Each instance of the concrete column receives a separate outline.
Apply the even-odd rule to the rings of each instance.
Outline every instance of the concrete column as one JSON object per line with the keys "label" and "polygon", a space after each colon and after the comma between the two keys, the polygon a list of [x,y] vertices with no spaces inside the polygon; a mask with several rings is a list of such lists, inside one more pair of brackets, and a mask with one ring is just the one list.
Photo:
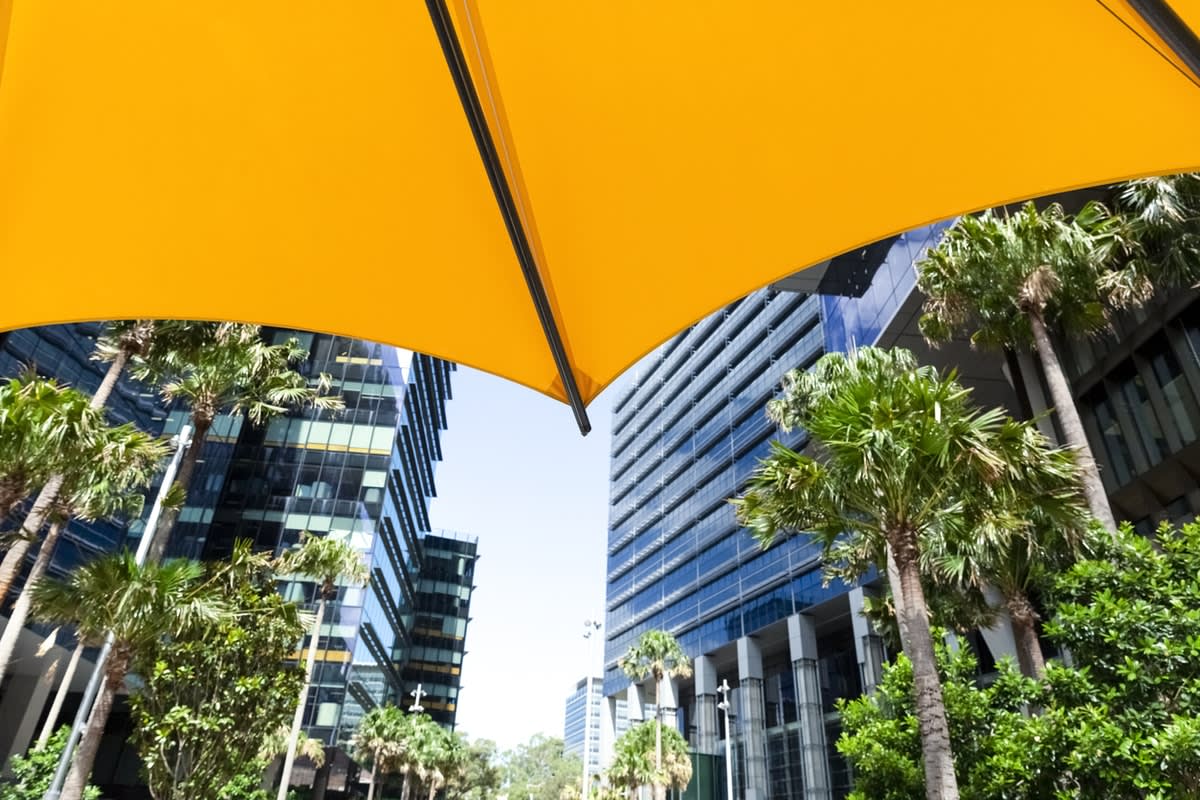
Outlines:
{"label": "concrete column", "polygon": [[994,587],[988,586],[985,590],[985,596],[989,604],[998,609],[996,622],[990,627],[980,630],[986,644],[993,656],[997,661],[1004,657],[1010,657],[1016,665],[1018,661],[1017,654],[1017,647],[1011,621],[1002,596]]}
{"label": "concrete column", "polygon": [[9,759],[15,755],[23,755],[28,749],[38,731],[37,725],[50,693],[54,686],[59,664],[55,662],[54,666],[46,670],[45,675],[12,675],[0,707],[0,762],[7,774]]}
{"label": "concrete column", "polygon": [[761,651],[757,642],[749,637],[741,637],[737,642],[739,684],[738,693],[738,714],[745,758],[744,772],[745,780],[744,800],[765,800],[769,796],[766,765],[766,743],[762,664]]}
{"label": "concrete column", "polygon": [[617,727],[616,697],[604,697],[600,704],[600,741],[599,752],[601,769],[605,769],[611,763],[614,744],[617,737],[616,725]]}
{"label": "concrete column", "polygon": [[1036,425],[1040,432],[1052,441],[1057,443],[1057,438],[1052,421],[1043,413],[1052,406],[1042,388],[1040,366],[1035,357],[1030,351],[1022,350],[1016,353],[1018,363],[1032,413],[1037,420]]}
{"label": "concrete column", "polygon": [[679,691],[679,684],[677,679],[664,677],[657,693],[660,699],[661,713],[659,717],[664,727],[678,729],[677,716],[677,711]]}
{"label": "concrete column", "polygon": [[720,733],[717,704],[718,700],[716,689],[718,683],[715,668],[710,658],[702,656],[693,661],[696,701],[696,719],[697,735],[695,745],[698,752],[708,754],[718,754]]}
{"label": "concrete column", "polygon": [[790,653],[795,678],[799,723],[800,750],[805,800],[831,800],[832,796],[818,662],[817,642],[812,618],[805,615],[794,615],[788,618],[788,629]]}
{"label": "concrete column", "polygon": [[642,686],[632,682],[627,689],[627,714],[629,722],[631,728],[645,719],[643,692]]}
{"label": "concrete column", "polygon": [[862,689],[865,694],[872,694],[882,680],[883,652],[882,640],[872,624],[862,613],[866,589],[855,587],[848,595],[849,599],[853,632],[857,658],[860,669],[860,678]]}

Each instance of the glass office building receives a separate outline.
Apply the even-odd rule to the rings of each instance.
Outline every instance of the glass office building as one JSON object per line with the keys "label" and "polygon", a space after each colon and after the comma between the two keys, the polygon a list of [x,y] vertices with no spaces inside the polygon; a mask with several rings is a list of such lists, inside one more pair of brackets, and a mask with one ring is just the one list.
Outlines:
{"label": "glass office building", "polygon": [[824,352],[877,343],[895,324],[906,324],[915,283],[912,263],[939,237],[943,224],[896,237],[832,262],[810,293],[768,289],[758,291],[681,333],[642,362],[635,381],[614,401],[604,690],[608,704],[626,700],[631,718],[651,718],[643,709],[654,687],[631,685],[616,661],[644,630],[663,629],[675,635],[695,662],[694,678],[665,686],[664,717],[675,724],[698,753],[722,756],[724,724],[717,711],[717,686],[725,679],[731,685],[735,794],[750,799],[842,797],[850,789],[850,774],[832,746],[838,734],[835,700],[857,695],[877,682],[884,653],[880,640],[857,613],[871,586],[824,585],[818,545],[801,536],[783,541],[765,552],[737,525],[728,499],[738,494],[774,439],[796,448],[804,446],[804,432],[782,433],[763,414],[787,370],[810,367]]}
{"label": "glass office building", "polygon": [[586,738],[587,754],[590,774],[597,775],[600,770],[601,736],[601,706],[603,695],[603,680],[597,676],[591,679],[590,694],[587,678],[581,679],[565,701],[563,738],[565,752],[576,754],[583,758]]}
{"label": "glass office building", "polygon": [[420,702],[426,713],[436,721],[452,729],[455,721],[472,595],[474,587],[474,572],[478,554],[477,539],[440,529],[422,537],[419,552],[418,582],[415,597],[411,648],[402,672],[404,686],[420,686]]}

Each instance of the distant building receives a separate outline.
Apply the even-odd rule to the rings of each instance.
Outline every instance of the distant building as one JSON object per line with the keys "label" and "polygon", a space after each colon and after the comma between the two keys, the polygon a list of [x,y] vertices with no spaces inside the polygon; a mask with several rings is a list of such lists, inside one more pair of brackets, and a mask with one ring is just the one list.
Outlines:
{"label": "distant building", "polygon": [[573,693],[568,696],[565,702],[564,731],[563,735],[565,751],[584,757],[585,737],[587,741],[587,758],[592,774],[598,774],[601,767],[601,703],[603,696],[603,679],[595,676],[591,681],[591,693],[588,697],[588,688],[589,680],[585,678],[579,681]]}

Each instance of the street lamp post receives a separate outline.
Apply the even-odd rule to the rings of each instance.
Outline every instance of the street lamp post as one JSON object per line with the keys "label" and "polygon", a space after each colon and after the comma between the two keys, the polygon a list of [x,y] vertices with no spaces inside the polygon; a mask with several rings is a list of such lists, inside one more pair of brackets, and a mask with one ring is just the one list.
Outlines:
{"label": "street lamp post", "polygon": [[729,701],[729,693],[732,689],[728,684],[727,680],[723,679],[718,691],[723,697],[717,707],[725,713],[724,731],[725,735],[725,754],[726,762],[725,766],[727,790],[727,800],[734,800],[733,791],[733,775],[732,746],[730,720],[731,712],[731,705]]}
{"label": "street lamp post", "polygon": [[[104,668],[115,638],[110,630],[97,657],[90,680],[86,687],[66,744],[59,759],[56,770],[49,786],[43,796],[43,800],[58,800],[71,766],[74,752],[86,726],[93,706],[104,681]],[[192,442],[192,426],[185,424],[173,440],[176,448],[164,474],[154,505],[144,527],[142,536],[135,554],[135,561],[139,568],[144,565],[168,494],[173,484],[184,454]]]}
{"label": "street lamp post", "polygon": [[594,634],[597,634],[601,627],[601,621],[585,620],[583,636],[588,643],[586,685],[584,703],[584,721],[583,772],[581,788],[581,800],[588,800],[590,784],[590,715],[592,691],[593,657],[593,644],[595,640]]}

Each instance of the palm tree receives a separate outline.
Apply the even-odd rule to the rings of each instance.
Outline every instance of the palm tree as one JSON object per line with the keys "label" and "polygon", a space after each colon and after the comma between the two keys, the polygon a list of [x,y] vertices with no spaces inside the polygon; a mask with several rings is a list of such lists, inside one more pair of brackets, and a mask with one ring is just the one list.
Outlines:
{"label": "palm tree", "polygon": [[1176,286],[1195,286],[1200,280],[1200,174],[1187,173],[1178,175],[1147,178],[1131,181],[1117,186],[1116,210],[1128,219],[1133,239],[1137,245],[1130,263],[1134,273],[1145,276],[1159,289]]}
{"label": "palm tree", "polygon": [[[1016,645],[1018,663],[1023,675],[1040,681],[1045,675],[1045,657],[1036,631],[1040,616],[1032,597],[1047,575],[1062,571],[1088,552],[1093,522],[1079,492],[1060,492],[1050,489],[1045,495],[1028,498],[1031,506],[1023,514],[1029,523],[1000,541],[983,539],[964,542],[954,552],[933,553],[931,560],[939,577],[963,585],[969,590],[985,590],[992,586],[998,591],[1009,616]],[[1048,461],[1067,459],[1062,468],[1068,472],[1071,468],[1069,453],[1046,446],[1041,452]]]}
{"label": "palm tree", "polygon": [[[676,639],[666,631],[648,630],[642,634],[637,642],[631,646],[620,662],[620,666],[627,676],[638,682],[652,676],[655,686],[655,701],[656,707],[655,730],[656,741],[655,752],[655,768],[660,774],[663,768],[662,745],[662,733],[661,684],[665,677],[688,677],[692,673],[689,659]],[[656,784],[656,795],[665,795],[666,784]]]}
{"label": "palm tree", "polygon": [[[169,402],[182,402],[188,406],[193,433],[192,443],[181,462],[175,484],[184,491],[188,488],[207,436],[218,415],[246,416],[253,425],[260,425],[275,416],[306,407],[335,410],[345,407],[340,396],[327,395],[332,379],[322,373],[313,385],[295,369],[309,354],[295,337],[280,345],[269,345],[261,340],[260,326],[234,323],[206,323],[205,335],[187,347],[179,347],[134,359],[131,372],[137,379],[159,386],[163,398]],[[153,561],[161,560],[180,509],[171,509],[163,512],[156,530],[146,533],[153,537],[148,558]]]}
{"label": "palm tree", "polygon": [[[97,390],[83,407],[76,410],[86,428],[102,422],[103,416],[99,412],[106,404],[122,372],[132,358],[158,358],[170,351],[175,351],[175,357],[180,359],[182,353],[192,353],[204,332],[202,324],[179,321],[134,320],[107,323],[104,333],[98,341],[94,356],[96,360],[109,363],[109,367]],[[20,569],[31,543],[37,540],[58,499],[59,493],[69,477],[59,470],[74,462],[65,458],[59,460],[47,478],[24,521],[17,541],[6,554],[0,567],[0,600],[6,595]],[[67,440],[76,440],[81,435],[75,432]],[[73,406],[80,406],[72,396]]]}
{"label": "palm tree", "polygon": [[1153,289],[1149,277],[1127,257],[1135,249],[1123,218],[1110,216],[1102,204],[1090,202],[1072,219],[1055,203],[1040,211],[1030,202],[1012,217],[991,212],[961,218],[918,265],[918,288],[927,295],[919,327],[931,343],[945,342],[961,331],[972,329],[971,342],[976,345],[1019,350],[1034,346],[1068,445],[1076,451],[1083,476],[1085,494],[1092,513],[1110,532],[1116,530],[1116,523],[1051,333],[1053,329],[1066,336],[1090,336],[1108,325],[1108,310],[1143,303]]}
{"label": "palm tree", "polygon": [[0,524],[24,500],[33,489],[46,481],[52,471],[60,445],[71,432],[70,411],[78,395],[53,380],[44,380],[31,373],[0,383]]}
{"label": "palm tree", "polygon": [[351,739],[351,749],[354,758],[371,769],[367,800],[373,800],[377,779],[396,768],[408,745],[406,738],[408,718],[404,711],[392,704],[374,707],[364,715]]}
{"label": "palm tree", "polygon": [[112,648],[103,670],[105,679],[63,787],[61,800],[79,800],[92,768],[115,695],[122,686],[135,655],[165,635],[220,621],[227,611],[210,587],[200,581],[205,572],[200,564],[188,560],[139,566],[131,553],[103,556],[75,570],[67,580],[42,578],[33,590],[33,616],[39,620],[75,625],[81,638],[94,645],[112,634]]}
{"label": "palm tree", "polygon": [[[652,730],[650,724],[639,724],[626,731],[615,743],[613,760],[606,772],[609,783],[615,788],[625,790],[628,797],[632,798],[636,790],[648,784],[665,789],[669,787],[684,790],[690,782],[693,770],[686,741],[678,731],[669,728],[664,731]],[[659,754],[660,749],[666,750],[664,754]]]}
{"label": "palm tree", "polygon": [[[7,595],[20,571],[30,547],[40,538],[42,527],[57,506],[61,490],[65,487],[78,485],[78,476],[92,468],[88,461],[96,452],[98,437],[101,441],[108,428],[103,412],[83,393],[46,382],[37,393],[43,395],[42,403],[53,403],[53,410],[46,409],[47,415],[42,423],[48,434],[42,453],[47,460],[48,478],[0,564],[0,600]],[[37,453],[40,446],[26,439],[29,455]]]}
{"label": "palm tree", "polygon": [[299,736],[303,723],[304,712],[313,674],[322,625],[327,603],[337,597],[338,585],[342,583],[353,586],[364,586],[369,578],[369,573],[361,555],[343,540],[330,537],[320,537],[307,532],[302,532],[300,544],[294,549],[286,552],[281,556],[280,573],[310,576],[318,581],[317,593],[319,600],[306,659],[305,679],[298,701],[283,767],[278,799],[286,800]]}
{"label": "palm tree", "polygon": [[[278,770],[274,766],[277,757],[286,753],[290,739],[290,726],[282,725],[266,737],[257,755],[258,760],[267,765],[263,778],[262,787],[265,793],[275,788],[275,781],[278,776]],[[318,769],[323,766],[325,759],[325,747],[320,740],[314,739],[301,732],[297,746],[297,756],[310,759]]]}
{"label": "palm tree", "polygon": [[166,443],[139,430],[132,423],[114,427],[101,425],[81,442],[79,447],[63,447],[73,461],[69,468],[60,470],[63,481],[51,514],[51,524],[22,590],[9,613],[9,619],[0,637],[0,682],[4,677],[30,610],[33,587],[48,570],[60,533],[73,517],[88,520],[140,514],[143,500],[141,493],[152,481],[167,450]]}
{"label": "palm tree", "polygon": [[827,560],[846,577],[860,577],[873,564],[885,571],[894,599],[902,648],[913,664],[927,791],[930,800],[957,799],[958,791],[941,687],[937,673],[922,574],[923,547],[932,540],[938,553],[981,538],[1003,541],[1026,524],[1009,510],[1018,498],[1075,478],[1073,474],[1056,476],[1039,472],[1031,424],[1013,421],[997,410],[980,411],[969,402],[969,390],[928,367],[919,366],[910,351],[864,348],[852,354],[826,354],[809,372],[794,370],[786,376],[784,397],[769,404],[768,414],[787,430],[800,425],[809,432],[818,458],[801,455],[776,442],[752,478],[746,495],[734,501],[740,519],[766,548],[782,535],[808,531],[825,542]]}

